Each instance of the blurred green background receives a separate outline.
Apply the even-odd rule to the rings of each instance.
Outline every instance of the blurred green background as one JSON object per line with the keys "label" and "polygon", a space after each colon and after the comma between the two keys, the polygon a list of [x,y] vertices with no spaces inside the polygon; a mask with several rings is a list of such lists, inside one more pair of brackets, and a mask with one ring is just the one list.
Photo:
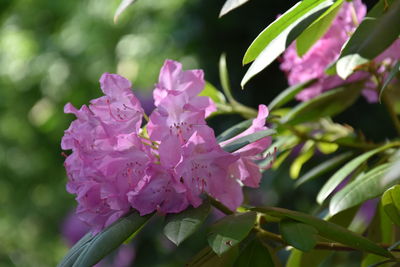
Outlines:
{"label": "blurred green background", "polygon": [[[63,114],[63,106],[69,101],[77,107],[102,94],[97,81],[103,72],[119,73],[132,81],[135,90],[144,101],[151,99],[150,91],[157,80],[159,70],[166,58],[182,61],[185,69],[204,68],[206,79],[219,88],[218,59],[222,52],[226,52],[234,95],[245,104],[255,107],[260,103],[266,103],[287,85],[283,74],[275,63],[249,83],[245,91],[239,90],[239,83],[246,69],[241,66],[241,59],[247,47],[261,30],[292,5],[294,1],[270,1],[254,0],[223,18],[218,20],[218,14],[224,0],[140,0],[126,11],[120,18],[118,24],[113,24],[113,15],[120,1],[114,0],[76,0],[62,1],[40,0],[1,0],[0,5],[0,221],[0,266],[55,266],[68,249],[66,241],[61,235],[64,218],[75,206],[74,198],[65,191],[66,178],[60,146],[61,136],[74,117]],[[134,243],[136,252],[136,266],[182,266],[195,252],[206,244],[204,231],[187,241],[177,250],[162,234],[161,219],[157,219],[145,228]],[[250,195],[257,195],[263,204],[284,206],[301,210],[311,209],[318,183],[296,191],[296,202],[293,196],[292,182],[284,170],[279,172],[267,173],[260,191],[251,191]],[[370,138],[377,140],[392,134],[393,130],[385,119],[381,120],[380,129],[371,126],[370,121],[384,117],[384,110],[378,105],[368,105],[361,99],[351,111],[339,117],[339,121],[346,122],[367,133]],[[232,116],[211,120],[218,132],[237,121],[239,117]],[[369,111],[368,116],[361,118],[355,115]]]}

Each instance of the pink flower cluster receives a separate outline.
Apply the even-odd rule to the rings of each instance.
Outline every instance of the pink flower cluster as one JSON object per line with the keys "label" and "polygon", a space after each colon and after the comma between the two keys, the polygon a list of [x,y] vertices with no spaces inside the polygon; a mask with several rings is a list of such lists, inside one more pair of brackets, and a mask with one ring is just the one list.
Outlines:
{"label": "pink flower cluster", "polygon": [[[89,106],[84,105],[78,110],[68,103],[65,107],[65,112],[74,114],[77,118],[65,132],[62,142],[62,149],[73,151],[64,161],[68,176],[67,191],[75,195],[78,202],[77,215],[97,232],[109,225],[132,208],[138,211],[143,215],[158,211],[162,213],[177,213],[185,209],[190,205],[197,207],[202,203],[201,193],[207,193],[234,211],[242,202],[243,198],[241,186],[258,187],[261,176],[259,167],[254,163],[272,142],[268,136],[233,153],[225,152],[217,142],[213,131],[206,123],[205,118],[217,108],[209,97],[198,96],[204,87],[203,71],[199,70],[182,71],[181,63],[167,60],[161,70],[158,83],[153,93],[156,108],[149,117],[147,125],[142,128],[144,113],[140,103],[131,90],[131,83],[120,75],[104,73],[100,80],[101,88],[105,96],[92,100]],[[267,129],[265,123],[268,111],[266,106],[260,104],[258,116],[246,131],[222,144],[227,144],[244,135]]]}
{"label": "pink flower cluster", "polygon": [[[363,96],[370,102],[377,102],[377,84],[371,75],[364,71],[358,71],[345,80],[336,75],[328,76],[325,72],[326,68],[332,63],[338,59],[342,48],[356,28],[358,23],[363,19],[366,14],[366,6],[359,0],[355,0],[351,2],[345,2],[331,26],[322,38],[316,42],[310,50],[300,58],[297,54],[295,42],[291,44],[285,52],[280,67],[286,73],[289,85],[295,85],[313,79],[317,79],[316,83],[300,92],[296,97],[299,100],[306,101],[319,95],[323,92],[340,86],[344,84],[362,80],[366,81],[364,85]],[[400,40],[398,40],[374,60],[376,72],[384,78],[395,62],[396,60],[400,59]]]}

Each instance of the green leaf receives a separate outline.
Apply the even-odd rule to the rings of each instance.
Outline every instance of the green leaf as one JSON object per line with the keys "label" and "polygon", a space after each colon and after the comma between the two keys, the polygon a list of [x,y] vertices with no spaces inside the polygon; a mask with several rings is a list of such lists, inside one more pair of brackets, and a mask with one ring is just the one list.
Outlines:
{"label": "green leaf", "polygon": [[89,242],[93,239],[93,235],[89,232],[78,241],[69,251],[64,257],[61,262],[56,266],[59,267],[69,267],[73,265],[76,260],[82,252],[87,246]]}
{"label": "green leaf", "polygon": [[400,185],[396,185],[387,190],[383,195],[381,201],[382,206],[385,212],[390,219],[398,226],[400,226]]}
{"label": "green leaf", "polygon": [[[337,73],[341,78],[345,79],[354,72],[357,67],[375,58],[390,46],[398,37],[400,33],[400,27],[394,25],[400,25],[400,1],[396,0],[382,0],[377,4],[373,8],[367,15],[346,44],[337,62],[336,67]],[[385,1],[390,4],[389,8],[385,8]]]}
{"label": "green leaf", "polygon": [[333,4],[332,0],[306,0],[297,4],[265,29],[253,42],[247,50],[243,60],[244,65],[248,63],[255,59],[255,60],[247,71],[241,82],[242,87],[254,76],[261,71],[277,58],[302,32],[328,8]]}
{"label": "green leaf", "polygon": [[208,242],[213,251],[219,255],[220,255],[227,251],[245,238],[253,227],[255,223],[256,217],[256,212],[246,212],[248,213],[234,214],[226,216],[211,226],[208,236]]}
{"label": "green leaf", "polygon": [[304,18],[316,11],[321,4],[325,4],[330,1],[318,0],[319,1],[311,0],[306,0],[304,1],[298,2],[291,8],[282,15],[277,18],[277,19],[261,32],[248,48],[244,56],[243,61],[243,65],[247,64],[253,61],[264,49],[270,43],[281,34],[284,30],[293,28],[297,24]]}
{"label": "green leaf", "polygon": [[249,1],[250,0],[227,0],[224,4],[220,12],[219,17],[220,18],[228,13],[233,10]]}
{"label": "green leaf", "polygon": [[329,209],[329,213],[333,215],[338,213],[343,210],[350,208],[362,203],[367,200],[374,198],[380,195],[388,188],[394,184],[384,184],[382,178],[387,172],[389,168],[390,164],[383,164],[362,175],[353,181],[347,185],[334,196],[330,202]]}
{"label": "green leaf", "polygon": [[285,241],[292,246],[300,250],[305,252],[310,251],[314,248],[317,241],[316,236],[318,232],[314,227],[307,224],[301,223],[297,221],[287,219],[283,219],[279,225],[282,236]]}
{"label": "green leaf", "polygon": [[226,130],[217,137],[217,140],[219,143],[227,140],[239,134],[244,131],[251,125],[253,120],[245,120],[233,126]]}
{"label": "green leaf", "polygon": [[354,154],[351,152],[346,152],[330,159],[322,163],[309,171],[302,176],[296,181],[295,186],[296,187],[300,186],[306,182],[316,178],[332,170],[346,161]]}
{"label": "green leaf", "polygon": [[140,216],[136,211],[126,216],[122,217],[94,237],[86,246],[83,252],[79,256],[73,265],[73,267],[91,267],[111,252],[120,245],[135,232],[141,229],[142,226],[149,220],[152,215]]}
{"label": "green leaf", "polygon": [[297,54],[301,57],[313,46],[315,42],[319,40],[327,31],[331,25],[332,22],[335,18],[337,14],[342,7],[344,0],[338,0],[316,20],[306,29],[304,30],[296,40]]}
{"label": "green leaf", "polygon": [[219,256],[215,253],[213,251],[209,246],[207,246],[194,256],[185,266],[190,267],[206,267],[229,266],[233,266],[234,263],[239,254],[239,250],[238,246],[235,246],[231,249],[222,255]]}
{"label": "green leaf", "polygon": [[219,61],[219,72],[220,80],[222,87],[223,91],[225,94],[229,102],[233,102],[234,104],[236,101],[234,99],[230,85],[229,79],[229,75],[227,67],[226,58],[226,54],[224,53],[222,54],[221,55]]}
{"label": "green leaf", "polygon": [[225,96],[217,89],[211,84],[208,81],[207,83],[206,81],[204,90],[198,95],[201,96],[207,96],[211,98],[215,103],[225,104],[226,102]]}
{"label": "green leaf", "polygon": [[367,160],[374,155],[387,149],[391,147],[390,144],[375,149],[365,153],[355,158],[348,163],[343,167],[336,172],[325,184],[318,194],[317,198],[317,202],[321,205],[324,201],[342,181],[349,175],[358,167]]}
{"label": "green leaf", "polygon": [[270,111],[279,108],[287,103],[292,100],[293,100],[296,95],[305,88],[306,88],[313,84],[316,80],[314,79],[306,82],[295,85],[288,88],[281,92],[278,96],[274,98],[268,106],[268,107]]}
{"label": "green leaf", "polygon": [[275,266],[269,250],[264,246],[261,243],[256,237],[244,248],[235,262],[233,266],[236,267],[273,267]]}
{"label": "green leaf", "polygon": [[325,221],[307,214],[299,212],[280,208],[272,207],[258,207],[250,210],[252,210],[270,215],[275,217],[292,219],[314,227],[318,232],[319,235],[325,238],[347,245],[358,250],[365,251],[379,255],[391,258],[394,256],[385,249],[379,246],[370,240],[360,235],[350,231],[345,228],[330,222]]}
{"label": "green leaf", "polygon": [[210,206],[209,202],[204,202],[200,207],[196,208],[191,207],[178,214],[168,214],[166,217],[166,221],[164,229],[164,233],[167,237],[170,240],[177,245],[178,245],[182,242],[197,230],[208,216],[210,210]]}
{"label": "green leaf", "polygon": [[328,91],[308,101],[300,103],[290,111],[281,119],[281,123],[294,125],[299,123],[312,121],[322,117],[332,116],[337,114],[344,110],[348,107],[354,103],[359,96],[361,90],[361,86],[354,84],[348,87],[343,87]]}
{"label": "green leaf", "polygon": [[370,267],[372,265],[383,261],[387,259],[386,258],[378,255],[372,254],[367,254],[364,258],[361,263],[361,267]]}
{"label": "green leaf", "polygon": [[385,89],[393,79],[400,71],[400,61],[398,61],[394,66],[388,76],[384,82],[382,87],[380,91],[379,98],[380,101],[382,96],[382,95]]}
{"label": "green leaf", "polygon": [[238,150],[243,147],[249,144],[257,141],[265,137],[272,135],[276,133],[276,131],[271,129],[266,129],[268,130],[264,130],[247,135],[239,138],[229,143],[221,148],[227,152],[231,153]]}
{"label": "green leaf", "polygon": [[126,9],[137,0],[122,0],[115,13],[114,18],[114,23],[117,23],[117,21],[119,17],[123,12]]}
{"label": "green leaf", "polygon": [[306,142],[301,151],[301,154],[298,156],[296,158],[293,162],[290,167],[290,171],[289,171],[291,179],[297,179],[300,173],[302,167],[307,161],[311,159],[314,154],[315,150],[314,142],[310,141],[311,142]]}

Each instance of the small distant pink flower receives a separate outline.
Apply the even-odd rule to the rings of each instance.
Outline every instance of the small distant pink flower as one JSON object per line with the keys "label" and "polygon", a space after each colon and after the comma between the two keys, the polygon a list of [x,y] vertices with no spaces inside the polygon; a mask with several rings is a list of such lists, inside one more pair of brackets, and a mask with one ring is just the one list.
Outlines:
{"label": "small distant pink flower", "polygon": [[[300,92],[296,97],[298,100],[305,101],[309,100],[328,90],[335,88],[348,83],[365,80],[364,89],[362,93],[368,102],[376,102],[378,97],[376,89],[377,85],[371,78],[371,74],[364,71],[358,71],[345,80],[336,75],[330,76],[325,73],[325,69],[339,57],[342,48],[356,28],[357,26],[354,21],[353,12],[356,14],[356,18],[360,23],[366,13],[366,6],[359,0],[355,0],[351,2],[345,2],[331,26],[323,37],[315,43],[311,49],[300,58],[297,54],[295,42],[291,44],[285,52],[282,59],[281,68],[287,75],[289,85],[295,85],[313,79],[318,79],[314,84]],[[379,72],[383,74],[391,68],[394,59],[400,58],[400,39],[373,61],[380,65],[384,60],[388,61],[385,68]]]}

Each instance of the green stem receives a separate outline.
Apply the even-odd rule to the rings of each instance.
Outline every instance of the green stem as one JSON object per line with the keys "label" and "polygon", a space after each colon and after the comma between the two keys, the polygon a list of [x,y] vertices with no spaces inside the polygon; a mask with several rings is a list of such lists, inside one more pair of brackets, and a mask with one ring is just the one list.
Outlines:
{"label": "green stem", "polygon": [[[325,250],[344,251],[357,251],[357,249],[344,245],[340,243],[332,242],[317,242],[314,248],[315,249]],[[265,230],[259,227],[254,228],[258,233],[258,234],[261,238],[265,238],[279,243],[287,246],[291,246],[282,238],[282,236]],[[386,249],[391,247],[391,245],[385,244],[379,244],[381,247]],[[391,251],[399,252],[400,250],[400,249],[392,249]]]}
{"label": "green stem", "polygon": [[335,141],[325,139],[323,138],[317,138],[310,135],[306,133],[302,132],[296,128],[292,126],[289,126],[281,125],[288,129],[293,133],[299,138],[304,141],[311,140],[317,142],[336,144],[343,147],[354,148],[358,149],[369,150],[374,149],[380,146],[379,144],[365,143],[348,143],[338,140],[333,140]]}
{"label": "green stem", "polygon": [[230,215],[235,213],[223,204],[209,195],[207,193],[207,198],[208,198],[212,206],[213,206],[219,210],[223,213],[227,215]]}

